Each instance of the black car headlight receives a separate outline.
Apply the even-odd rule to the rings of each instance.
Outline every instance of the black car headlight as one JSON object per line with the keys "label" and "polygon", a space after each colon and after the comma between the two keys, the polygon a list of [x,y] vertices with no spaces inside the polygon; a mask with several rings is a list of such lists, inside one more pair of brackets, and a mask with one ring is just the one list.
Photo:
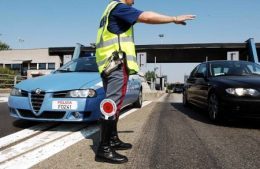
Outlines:
{"label": "black car headlight", "polygon": [[17,88],[13,88],[10,93],[11,96],[22,96],[22,90]]}
{"label": "black car headlight", "polygon": [[227,88],[226,91],[228,94],[239,96],[247,96],[245,95],[250,96],[258,96],[259,94],[259,92],[257,90],[249,88]]}
{"label": "black car headlight", "polygon": [[92,89],[85,89],[83,90],[73,90],[68,92],[66,96],[67,97],[72,97],[87,98],[91,98],[96,97],[96,91]]}

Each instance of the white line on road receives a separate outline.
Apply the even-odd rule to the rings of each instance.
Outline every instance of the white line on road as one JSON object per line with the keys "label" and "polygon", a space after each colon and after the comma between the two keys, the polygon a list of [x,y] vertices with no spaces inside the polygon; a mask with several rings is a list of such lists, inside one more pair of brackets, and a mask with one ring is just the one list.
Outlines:
{"label": "white line on road", "polygon": [[167,97],[167,94],[164,94],[156,101],[160,102],[164,102],[166,97]]}
{"label": "white line on road", "polygon": [[0,97],[0,102],[8,102],[8,97]]}
{"label": "white line on road", "polygon": [[[128,111],[123,114],[118,118],[121,119],[132,113],[137,110],[139,109],[132,109]],[[147,101],[143,103],[142,107],[144,107],[152,102],[153,101]]]}
{"label": "white line on road", "polygon": [[20,166],[17,168],[21,169],[27,169],[50,157],[59,152],[65,149],[81,140],[86,138],[90,136],[98,131],[98,127],[97,126],[93,126],[93,127],[86,128],[82,130],[61,139],[55,141],[50,144],[48,144],[32,151],[19,157],[12,160],[8,161],[2,165],[0,165],[0,168],[7,169],[12,169],[17,167],[14,166]]}
{"label": "white line on road", "polygon": [[42,133],[36,137],[33,137],[29,139],[18,144],[8,148],[0,152],[0,164],[5,161],[30,151],[41,146],[49,143],[57,139],[72,133],[81,129],[84,127],[86,127],[86,124],[81,124],[77,125],[73,124],[64,124],[66,125],[61,125],[48,131]]}
{"label": "white line on road", "polygon": [[[0,169],[10,169],[19,166],[19,169],[29,168],[46,159],[61,151],[78,142],[86,138],[99,131],[99,127],[97,126],[88,127],[76,132],[71,131],[73,127],[61,125],[56,128],[49,131],[44,132],[38,135],[18,144],[8,148],[0,152]],[[134,109],[124,113],[120,118],[121,119],[137,110],[138,109]],[[151,103],[150,101],[145,101],[143,107]],[[74,131],[78,130],[78,125],[70,124],[75,126]]]}
{"label": "white line on road", "polygon": [[25,129],[20,131],[4,137],[0,139],[0,148],[4,147],[19,141],[25,138],[29,137],[42,131],[52,126],[54,124],[48,123],[42,123],[40,124],[35,126],[29,127],[31,128]]}

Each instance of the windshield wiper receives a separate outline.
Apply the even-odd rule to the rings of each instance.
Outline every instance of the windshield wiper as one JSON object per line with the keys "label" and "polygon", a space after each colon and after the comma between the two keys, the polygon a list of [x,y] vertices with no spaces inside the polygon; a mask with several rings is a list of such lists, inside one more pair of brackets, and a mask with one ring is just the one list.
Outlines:
{"label": "windshield wiper", "polygon": [[260,74],[258,73],[246,73],[242,75],[258,75],[259,77]]}

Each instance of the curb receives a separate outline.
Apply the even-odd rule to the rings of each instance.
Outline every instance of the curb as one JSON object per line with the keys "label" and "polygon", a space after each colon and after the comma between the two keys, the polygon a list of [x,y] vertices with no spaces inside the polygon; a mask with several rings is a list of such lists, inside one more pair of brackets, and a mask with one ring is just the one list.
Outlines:
{"label": "curb", "polygon": [[143,93],[143,100],[145,100],[154,101],[161,97],[164,93],[165,95],[165,92],[163,91],[154,91],[156,92]]}

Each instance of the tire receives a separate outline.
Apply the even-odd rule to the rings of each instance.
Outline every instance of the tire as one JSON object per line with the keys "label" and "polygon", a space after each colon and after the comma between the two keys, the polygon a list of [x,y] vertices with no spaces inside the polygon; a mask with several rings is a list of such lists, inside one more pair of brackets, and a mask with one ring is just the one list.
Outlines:
{"label": "tire", "polygon": [[219,105],[219,100],[215,93],[211,93],[209,97],[208,104],[208,109],[209,119],[213,122],[220,122],[222,118],[221,115],[221,113]]}
{"label": "tire", "polygon": [[141,108],[142,106],[143,98],[142,94],[142,90],[140,90],[138,98],[133,104],[133,107],[136,108]]}
{"label": "tire", "polygon": [[182,102],[184,107],[188,107],[190,104],[187,97],[187,93],[184,89],[183,94],[183,101]]}

